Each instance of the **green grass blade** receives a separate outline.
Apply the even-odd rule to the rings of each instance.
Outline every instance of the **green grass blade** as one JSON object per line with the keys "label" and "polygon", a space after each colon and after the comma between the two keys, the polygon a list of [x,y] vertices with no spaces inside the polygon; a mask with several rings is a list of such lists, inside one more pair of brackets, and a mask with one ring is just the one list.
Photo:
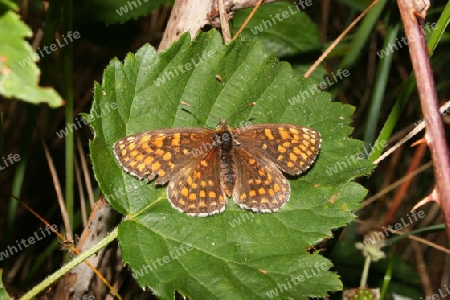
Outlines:
{"label": "green grass blade", "polygon": [[[413,73],[409,77],[406,85],[391,111],[375,143],[378,144],[382,141],[387,141],[390,137],[405,106],[414,87],[416,82]],[[437,28],[431,34],[427,43],[428,49],[430,49],[431,56],[436,47],[450,21],[450,1],[445,7],[443,12],[437,22]],[[369,155],[369,160],[374,161],[380,156],[383,150],[377,148]]]}
{"label": "green grass blade", "polygon": [[[385,95],[389,73],[392,61],[392,55],[386,55],[381,58],[377,73],[371,104],[369,109],[369,113],[365,133],[365,144],[367,145],[374,140],[380,115],[380,111]],[[389,26],[386,35],[384,46],[383,48],[386,49],[391,45],[395,44],[395,41],[400,28],[400,23],[393,26]]]}

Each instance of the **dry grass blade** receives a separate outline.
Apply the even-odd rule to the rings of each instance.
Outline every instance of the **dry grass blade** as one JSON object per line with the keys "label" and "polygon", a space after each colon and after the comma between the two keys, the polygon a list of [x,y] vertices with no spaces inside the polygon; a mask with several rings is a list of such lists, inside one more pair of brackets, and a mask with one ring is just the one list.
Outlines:
{"label": "dry grass blade", "polygon": [[61,213],[65,228],[66,232],[66,236],[68,240],[73,240],[73,234],[66,208],[62,192],[61,187],[57,174],[53,161],[52,157],[51,157],[46,144],[40,136],[42,146],[48,163],[54,186],[57,196],[58,203],[60,207]]}
{"label": "dry grass blade", "polygon": [[239,29],[234,36],[232,40],[235,40],[242,32],[248,24],[250,20],[251,20],[258,9],[261,5],[264,0],[258,0],[258,1],[253,9],[242,25]]}
{"label": "dry grass blade", "polygon": [[380,0],[375,0],[348,26],[339,36],[338,36],[322,54],[309,69],[305,72],[304,77],[308,78],[311,74],[328,55],[350,30],[371,10],[373,6],[377,4]]}

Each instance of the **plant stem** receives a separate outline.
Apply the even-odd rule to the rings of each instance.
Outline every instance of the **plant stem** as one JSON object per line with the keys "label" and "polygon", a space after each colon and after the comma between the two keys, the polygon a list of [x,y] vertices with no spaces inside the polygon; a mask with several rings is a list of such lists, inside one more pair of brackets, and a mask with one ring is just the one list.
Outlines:
{"label": "plant stem", "polygon": [[111,232],[103,239],[94,246],[88,250],[82,253],[57,271],[49,276],[43,281],[34,287],[19,299],[23,300],[27,300],[32,299],[36,296],[46,288],[53,284],[57,280],[79,264],[88,258],[96,253],[103,248],[104,248],[116,238],[118,234],[118,229],[117,227]]}
{"label": "plant stem", "polygon": [[[426,127],[425,139],[430,149],[434,165],[434,170],[436,183],[439,200],[444,213],[448,239],[450,239],[450,160],[449,151],[445,137],[442,119],[439,110],[438,100],[427,48],[423,31],[420,23],[422,20],[417,16],[417,12],[413,6],[414,1],[406,0],[397,1],[408,40],[409,50],[416,79],[419,96]],[[419,13],[424,14],[427,11]]]}

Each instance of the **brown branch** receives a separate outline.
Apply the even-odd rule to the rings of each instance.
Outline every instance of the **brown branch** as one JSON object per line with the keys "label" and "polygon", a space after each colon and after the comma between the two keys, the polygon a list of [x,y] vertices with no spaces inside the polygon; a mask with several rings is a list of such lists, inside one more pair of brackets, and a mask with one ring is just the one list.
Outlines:
{"label": "brown branch", "polygon": [[421,24],[426,13],[427,6],[419,7],[413,7],[417,1],[405,0],[397,0],[408,41],[410,55],[412,60],[413,70],[416,77],[417,85],[421,106],[425,121],[426,130],[425,139],[430,149],[434,166],[434,171],[439,199],[442,208],[444,212],[447,234],[450,240],[450,160],[449,151],[445,137],[443,122],[439,110],[437,95],[424,34]]}
{"label": "brown branch", "polygon": [[228,21],[229,21],[227,11],[225,5],[225,0],[217,0],[220,13],[220,25],[222,29],[222,33],[225,44],[229,43],[231,40],[231,36],[230,29]]}
{"label": "brown branch", "polygon": [[174,5],[165,31],[158,49],[159,53],[167,48],[185,32],[189,31],[192,39],[203,26],[209,23],[208,19],[208,15],[211,9],[214,0],[177,0]]}
{"label": "brown branch", "polygon": [[[225,4],[227,11],[233,12],[241,9],[252,8],[256,6],[259,1],[260,0],[225,0]],[[216,2],[215,2],[212,8],[210,13],[210,17],[211,19],[215,19],[219,18],[220,13]],[[261,4],[267,4],[275,2],[280,0],[263,0]]]}
{"label": "brown branch", "polygon": [[[220,22],[220,13],[217,0],[177,0],[174,5],[165,31],[161,42],[158,49],[159,53],[164,50],[181,36],[185,32],[189,31],[192,39],[205,25],[219,26]],[[254,7],[259,0],[225,0],[225,9],[228,13],[227,20],[231,19],[233,11],[246,8]],[[277,1],[278,0],[266,0],[262,2],[265,4]]]}

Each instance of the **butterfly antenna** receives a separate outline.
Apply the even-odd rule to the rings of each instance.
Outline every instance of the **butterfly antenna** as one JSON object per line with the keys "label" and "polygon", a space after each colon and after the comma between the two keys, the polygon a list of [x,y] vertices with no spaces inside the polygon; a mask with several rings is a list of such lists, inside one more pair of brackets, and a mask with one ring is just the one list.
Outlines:
{"label": "butterfly antenna", "polygon": [[230,117],[230,118],[233,117],[234,117],[238,115],[250,107],[252,107],[256,105],[256,102],[252,102],[248,104],[244,107],[240,109],[240,110]]}
{"label": "butterfly antenna", "polygon": [[[202,120],[201,120],[191,111],[184,107],[183,106],[182,110],[185,111],[193,116],[198,123],[198,124],[202,124]],[[194,107],[188,103],[189,102],[181,101],[180,103],[188,107]],[[208,116],[211,114],[205,111],[200,109],[199,112],[203,113],[204,115]]]}
{"label": "butterfly antenna", "polygon": [[[250,107],[252,107],[256,105],[256,102],[251,102],[244,107],[240,109],[235,113],[228,118],[230,119],[237,116]],[[223,119],[219,117],[211,114],[202,110],[198,110],[209,116],[212,116],[219,120]],[[192,111],[182,108],[184,110],[189,113],[193,115],[196,120],[201,123],[199,119],[192,113]],[[184,101],[179,102],[185,106],[192,107],[190,104]]]}

